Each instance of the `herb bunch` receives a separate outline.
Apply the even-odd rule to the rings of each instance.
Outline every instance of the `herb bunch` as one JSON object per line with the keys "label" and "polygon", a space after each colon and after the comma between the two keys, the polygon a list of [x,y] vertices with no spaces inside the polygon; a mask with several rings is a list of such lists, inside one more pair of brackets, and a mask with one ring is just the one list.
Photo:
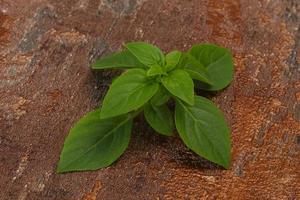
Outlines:
{"label": "herb bunch", "polygon": [[[126,69],[123,73],[113,81],[102,103],[102,107],[90,112],[80,119],[71,130],[65,141],[58,166],[58,172],[93,170],[109,166],[122,155],[129,144],[134,117],[143,112],[147,122],[157,133],[167,136],[172,136],[175,132],[175,128],[186,146],[197,154],[227,169],[230,165],[230,151],[231,147],[230,132],[222,112],[208,99],[195,94],[194,88],[210,91],[215,91],[223,89],[231,82],[233,75],[233,67],[232,56],[229,50],[215,45],[209,44],[194,45],[188,52],[172,51],[164,55],[160,49],[153,45],[141,42],[133,42],[125,44],[125,50],[113,54],[96,61],[91,67],[95,70],[110,69]],[[175,114],[170,109],[167,103],[171,100],[175,102]]]}

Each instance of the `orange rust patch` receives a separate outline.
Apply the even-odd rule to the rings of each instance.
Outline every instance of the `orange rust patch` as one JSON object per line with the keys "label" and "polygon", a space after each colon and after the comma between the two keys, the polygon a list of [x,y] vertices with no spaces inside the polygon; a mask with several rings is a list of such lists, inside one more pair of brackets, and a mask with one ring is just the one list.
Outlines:
{"label": "orange rust patch", "polygon": [[228,37],[228,40],[234,41],[233,44],[236,45],[240,45],[241,43],[241,33],[239,30],[239,25],[241,21],[240,5],[238,1],[226,0],[225,0],[221,3],[218,1],[209,1],[207,8],[208,8],[207,19],[207,25],[211,30],[211,38],[212,40],[216,40],[216,42],[222,44],[226,46],[226,40],[224,40],[224,36]]}
{"label": "orange rust patch", "polygon": [[5,26],[6,23],[8,22],[9,18],[8,16],[0,12],[0,44],[2,45],[6,43],[7,43],[9,36],[9,31]]}
{"label": "orange rust patch", "polygon": [[297,92],[295,96],[296,96],[296,100],[299,101],[300,101],[300,92]]}
{"label": "orange rust patch", "polygon": [[54,90],[48,93],[51,98],[53,101],[56,100],[62,95],[61,91],[60,91],[56,89],[57,90]]}
{"label": "orange rust patch", "polygon": [[91,192],[87,193],[84,197],[83,200],[96,200],[97,196],[97,195],[102,187],[101,183],[100,181],[96,181]]}

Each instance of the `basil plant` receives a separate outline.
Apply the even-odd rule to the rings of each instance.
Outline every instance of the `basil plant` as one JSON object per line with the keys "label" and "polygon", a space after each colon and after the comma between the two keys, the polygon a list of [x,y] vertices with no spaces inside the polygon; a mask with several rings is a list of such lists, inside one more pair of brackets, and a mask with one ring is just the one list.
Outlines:
{"label": "basil plant", "polygon": [[[142,113],[148,123],[157,133],[167,136],[172,136],[177,132],[186,146],[200,156],[226,168],[230,167],[230,152],[231,148],[230,131],[223,114],[210,100],[195,93],[194,88],[210,91],[215,91],[223,89],[231,82],[233,75],[233,65],[232,56],[229,50],[212,44],[206,44],[194,45],[188,52],[172,51],[165,55],[159,48],[153,45],[141,42],[126,43],[124,50],[98,60],[92,66],[93,70],[115,69],[121,69],[125,71],[112,82],[100,108],[88,113],[74,125],[65,141],[58,166],[58,172],[93,170],[109,166],[123,154],[129,143],[132,130],[133,118]],[[175,103],[175,111],[171,110],[168,105],[171,100]]]}

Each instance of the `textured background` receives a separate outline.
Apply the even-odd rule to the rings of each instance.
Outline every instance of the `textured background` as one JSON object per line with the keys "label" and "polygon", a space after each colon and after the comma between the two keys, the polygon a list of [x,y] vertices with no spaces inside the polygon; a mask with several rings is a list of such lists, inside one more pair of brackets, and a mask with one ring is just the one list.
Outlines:
{"label": "textured background", "polygon": [[[0,199],[18,200],[45,199],[69,200],[83,199],[88,200],[99,199],[103,200],[136,199],[263,199],[300,199],[300,155],[300,4],[298,0],[165,0],[0,0],[0,189]],[[233,161],[230,170],[223,170],[215,165],[196,156],[185,148],[179,138],[166,138],[156,134],[144,124],[142,117],[136,120],[133,137],[129,149],[112,167],[92,172],[72,173],[59,175],[54,172],[64,140],[71,126],[85,113],[98,106],[112,78],[119,72],[105,71],[94,74],[88,67],[96,58],[122,48],[123,42],[141,40],[156,44],[166,52],[173,49],[185,50],[195,43],[208,42],[215,43],[230,48],[234,54],[235,76],[233,83],[223,91],[209,96],[224,111],[231,126],[233,143],[232,152]]]}

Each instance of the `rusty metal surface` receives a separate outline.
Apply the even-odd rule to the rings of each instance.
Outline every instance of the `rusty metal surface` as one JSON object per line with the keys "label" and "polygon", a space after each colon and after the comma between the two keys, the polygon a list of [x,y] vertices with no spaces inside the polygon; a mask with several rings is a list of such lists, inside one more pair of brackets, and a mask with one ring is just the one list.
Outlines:
{"label": "rusty metal surface", "polygon": [[[91,200],[96,199],[110,200],[125,199],[277,199],[300,199],[300,155],[300,18],[300,4],[298,0],[262,0],[258,1],[244,0],[237,1],[227,0],[122,0],[0,0],[0,189],[0,199],[19,200],[44,199],[48,200],[81,199]],[[196,156],[187,150],[178,138],[167,138],[157,135],[144,123],[142,118],[137,119],[132,140],[126,153],[111,167],[93,172],[70,173],[61,175],[54,173],[64,139],[70,127],[85,113],[98,106],[115,72],[107,71],[99,73],[92,73],[88,66],[95,58],[121,48],[122,44],[133,40],[141,40],[155,43],[165,51],[173,49],[186,50],[194,43],[209,42],[216,43],[230,48],[234,52],[235,74],[234,82],[226,90],[209,96],[224,110],[232,130],[232,167],[228,170],[224,170]]]}

